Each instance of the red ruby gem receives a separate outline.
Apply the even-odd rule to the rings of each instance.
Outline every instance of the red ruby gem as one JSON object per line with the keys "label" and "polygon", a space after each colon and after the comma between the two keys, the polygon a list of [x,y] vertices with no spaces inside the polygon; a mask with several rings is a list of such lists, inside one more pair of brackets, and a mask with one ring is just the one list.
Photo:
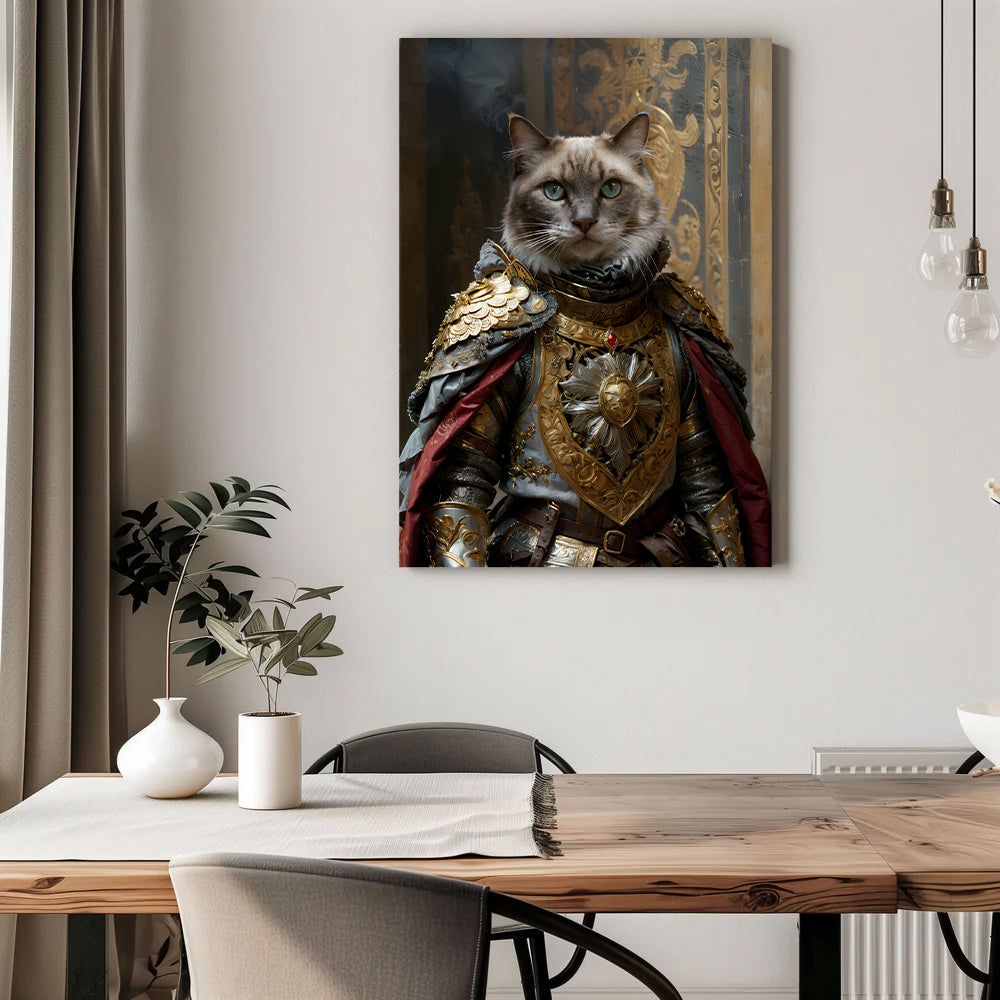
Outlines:
{"label": "red ruby gem", "polygon": [[607,334],[606,340],[608,345],[613,348],[617,345],[617,337],[612,331]]}

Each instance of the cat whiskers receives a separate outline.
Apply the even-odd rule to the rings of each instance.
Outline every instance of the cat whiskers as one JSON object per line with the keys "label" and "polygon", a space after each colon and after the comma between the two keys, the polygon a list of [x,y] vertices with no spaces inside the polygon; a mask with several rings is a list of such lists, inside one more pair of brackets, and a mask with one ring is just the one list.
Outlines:
{"label": "cat whiskers", "polygon": [[562,241],[546,232],[520,237],[517,242],[517,248],[520,253],[526,251],[532,255],[549,256],[552,252],[560,249]]}

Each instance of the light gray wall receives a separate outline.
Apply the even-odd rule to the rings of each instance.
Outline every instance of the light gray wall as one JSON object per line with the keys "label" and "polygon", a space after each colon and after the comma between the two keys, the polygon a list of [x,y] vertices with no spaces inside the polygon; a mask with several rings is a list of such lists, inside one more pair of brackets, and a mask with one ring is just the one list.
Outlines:
{"label": "light gray wall", "polygon": [[[937,4],[929,0],[632,2],[506,0],[504,4],[191,0],[128,2],[129,501],[137,503],[233,473],[284,485],[295,511],[277,522],[273,543],[231,535],[224,554],[311,585],[342,582],[335,639],[348,651],[314,679],[291,678],[282,701],[303,711],[307,759],[349,732],[416,719],[474,719],[536,732],[584,771],[806,771],[812,745],[961,743],[953,705],[998,691],[995,630],[1000,517],[980,485],[999,470],[997,393],[1000,357],[977,363],[949,354],[940,328],[950,300],[921,287],[914,270],[937,168]],[[397,227],[397,37],[434,34],[771,36],[775,43],[775,512],[778,567],[738,573],[489,573],[476,578],[396,569]],[[755,987],[771,996],[795,985],[793,918],[619,917],[600,922],[691,988]],[[151,717],[150,698],[159,693],[162,603],[127,624],[132,727]],[[192,692],[187,714],[222,741],[234,768],[236,713],[261,707],[251,679],[232,676]],[[951,96],[962,111],[951,120],[948,176],[957,192],[961,230],[970,223],[965,5],[950,4],[957,33]],[[983,56],[979,231],[987,248],[997,247],[997,62]],[[984,53],[1000,43],[998,3],[980,4]],[[596,988],[619,980],[595,963],[580,981]],[[173,677],[184,694],[190,673],[179,663]],[[506,962],[497,977],[513,986],[512,965]]]}

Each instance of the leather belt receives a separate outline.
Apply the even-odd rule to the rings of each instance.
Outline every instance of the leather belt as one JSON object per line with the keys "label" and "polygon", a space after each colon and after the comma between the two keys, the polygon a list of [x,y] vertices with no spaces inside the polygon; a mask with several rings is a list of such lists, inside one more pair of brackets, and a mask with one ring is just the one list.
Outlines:
{"label": "leather belt", "polygon": [[661,504],[640,520],[621,527],[606,529],[559,517],[559,506],[551,502],[544,510],[533,506],[519,506],[514,513],[517,518],[539,529],[540,533],[528,565],[540,565],[554,535],[563,535],[596,547],[610,555],[643,560],[649,554],[638,539],[655,531],[662,532],[673,540],[683,563],[690,565],[691,561],[680,538],[684,533],[683,521],[679,530],[669,523],[670,513],[667,504]]}
{"label": "leather belt", "polygon": [[550,502],[544,511],[532,508],[533,512],[539,516],[541,522],[534,525],[540,529],[535,546],[528,563],[529,566],[540,566],[555,534],[558,534],[558,526],[562,520],[559,516],[560,510],[558,505]]}

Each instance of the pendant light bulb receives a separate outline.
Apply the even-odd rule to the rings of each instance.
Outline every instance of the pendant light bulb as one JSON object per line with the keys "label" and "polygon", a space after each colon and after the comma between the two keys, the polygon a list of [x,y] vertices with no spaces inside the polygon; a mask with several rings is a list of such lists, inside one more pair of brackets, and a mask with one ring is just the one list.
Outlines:
{"label": "pendant light bulb", "polygon": [[963,255],[964,274],[958,295],[945,321],[946,336],[959,354],[966,357],[983,357],[992,352],[1000,339],[1000,311],[988,290],[988,282],[986,274],[986,253],[977,237],[972,237]]}
{"label": "pendant light bulb", "polygon": [[928,234],[920,252],[919,267],[921,277],[932,287],[945,290],[952,290],[958,287],[962,277],[962,249],[957,237],[954,210],[954,194],[943,177],[932,192],[930,216]]}

